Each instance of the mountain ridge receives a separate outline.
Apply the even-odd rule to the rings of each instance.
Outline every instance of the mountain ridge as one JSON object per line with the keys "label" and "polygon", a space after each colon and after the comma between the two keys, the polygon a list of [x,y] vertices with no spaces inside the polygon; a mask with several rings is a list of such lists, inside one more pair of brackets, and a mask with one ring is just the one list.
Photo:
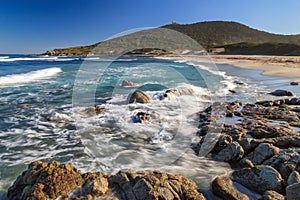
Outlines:
{"label": "mountain ridge", "polygon": [[[271,33],[253,28],[238,22],[230,21],[207,21],[203,22],[199,22],[191,24],[179,24],[175,22],[159,27],[162,28],[166,28],[180,32],[192,38],[209,51],[214,48],[223,48],[222,54],[232,54],[242,52],[239,54],[252,54],[275,55],[300,55],[300,34],[287,35]],[[65,56],[89,56],[94,48],[101,42],[94,44],[85,46],[66,48],[56,49],[48,51],[42,55]],[[151,54],[151,49],[146,51],[142,50],[129,53],[130,54],[140,54],[145,55],[147,52]],[[259,46],[259,51],[255,52],[255,46]],[[159,54],[159,51],[155,50],[153,54]]]}

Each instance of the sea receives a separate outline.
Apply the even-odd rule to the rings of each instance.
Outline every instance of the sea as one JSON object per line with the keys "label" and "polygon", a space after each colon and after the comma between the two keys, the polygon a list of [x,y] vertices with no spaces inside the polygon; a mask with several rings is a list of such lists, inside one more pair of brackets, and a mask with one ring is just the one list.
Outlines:
{"label": "sea", "polygon": [[[170,173],[181,174],[195,181],[200,189],[207,190],[211,181],[215,176],[229,174],[231,170],[228,164],[209,160],[200,155],[196,155],[190,147],[195,140],[199,124],[199,112],[216,101],[230,101],[253,102],[257,100],[266,98],[266,93],[269,89],[257,71],[249,70],[243,70],[239,72],[232,66],[221,65],[217,66],[210,62],[198,62],[179,57],[164,57],[158,58],[126,56],[117,58],[107,57],[64,57],[17,55],[0,55],[0,190],[3,197],[9,187],[23,171],[27,169],[28,164],[36,160],[47,161],[56,160],[63,163],[70,162],[83,172],[92,171],[102,171],[106,173],[115,173],[122,169],[133,169],[138,171],[150,169],[160,169]],[[134,103],[129,105],[128,98],[135,90],[140,90],[146,93],[151,99],[150,103],[144,104]],[[149,119],[139,123],[136,116],[140,113],[146,113]],[[97,114],[91,112],[96,104],[102,111]],[[124,81],[130,81],[132,85],[124,85]],[[275,80],[271,79],[270,85],[274,85]],[[177,92],[167,94],[171,90]]]}

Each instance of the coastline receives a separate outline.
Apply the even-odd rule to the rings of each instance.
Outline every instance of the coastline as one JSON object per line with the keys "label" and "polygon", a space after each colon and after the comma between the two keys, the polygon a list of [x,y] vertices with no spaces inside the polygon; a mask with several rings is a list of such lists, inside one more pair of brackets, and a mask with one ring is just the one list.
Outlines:
{"label": "coastline", "polygon": [[230,64],[240,68],[256,70],[261,70],[263,71],[262,75],[272,76],[276,76],[290,78],[299,78],[300,82],[300,56],[274,56],[250,55],[244,56],[246,55],[211,55],[211,60],[217,64]]}

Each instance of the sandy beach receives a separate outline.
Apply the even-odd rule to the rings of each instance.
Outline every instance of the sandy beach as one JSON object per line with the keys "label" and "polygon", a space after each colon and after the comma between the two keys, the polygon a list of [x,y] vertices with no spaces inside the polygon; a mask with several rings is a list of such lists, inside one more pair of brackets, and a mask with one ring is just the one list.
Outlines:
{"label": "sandy beach", "polygon": [[241,68],[257,70],[263,70],[263,75],[272,76],[276,76],[290,78],[299,78],[300,82],[300,56],[263,56],[253,55],[255,56],[249,55],[212,55],[211,60],[217,64],[230,64]]}

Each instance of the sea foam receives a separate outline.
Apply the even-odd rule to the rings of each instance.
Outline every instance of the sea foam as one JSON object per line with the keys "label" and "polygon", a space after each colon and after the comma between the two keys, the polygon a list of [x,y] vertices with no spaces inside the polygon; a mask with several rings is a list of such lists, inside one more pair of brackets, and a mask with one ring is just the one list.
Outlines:
{"label": "sea foam", "polygon": [[33,82],[49,78],[54,76],[63,71],[59,68],[55,67],[53,68],[43,69],[41,70],[33,71],[26,73],[18,74],[14,74],[0,77],[0,87],[4,87],[9,86],[24,84],[31,82]]}

